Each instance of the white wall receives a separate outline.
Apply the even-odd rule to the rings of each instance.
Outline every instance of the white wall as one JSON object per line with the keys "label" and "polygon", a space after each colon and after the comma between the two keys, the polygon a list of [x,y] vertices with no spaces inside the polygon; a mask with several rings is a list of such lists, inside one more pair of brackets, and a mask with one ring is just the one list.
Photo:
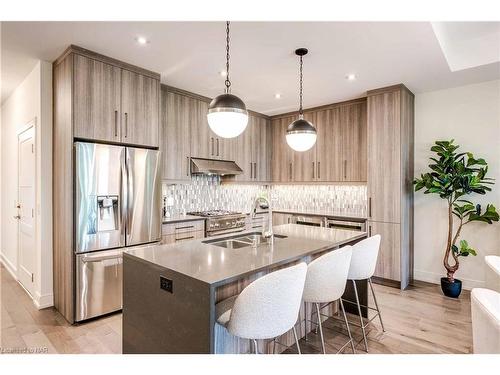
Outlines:
{"label": "white wall", "polygon": [[[431,155],[430,148],[435,140],[455,139],[461,150],[472,152],[475,156],[485,158],[489,165],[489,176],[497,179],[497,183],[493,187],[493,191],[485,196],[472,195],[472,201],[483,204],[492,203],[500,210],[500,80],[419,94],[415,98],[415,175],[418,176],[428,170],[428,159]],[[447,233],[447,219],[446,202],[437,196],[425,195],[421,191],[415,193],[415,279],[438,283],[440,278],[446,275],[443,265],[443,259]],[[485,278],[484,256],[491,254],[500,255],[500,224],[470,223],[463,228],[462,237],[479,252],[477,257],[460,258],[460,268],[455,276],[463,281],[464,288],[483,286]]]}
{"label": "white wall", "polygon": [[40,308],[47,307],[53,305],[52,270],[52,64],[47,62],[39,61],[33,70],[2,105],[1,110],[1,125],[2,129],[1,146],[1,234],[0,258],[6,267],[13,275],[17,275],[17,221],[12,217],[16,215],[18,162],[17,139],[18,131],[31,121],[36,118],[36,227],[36,258],[34,303]]}

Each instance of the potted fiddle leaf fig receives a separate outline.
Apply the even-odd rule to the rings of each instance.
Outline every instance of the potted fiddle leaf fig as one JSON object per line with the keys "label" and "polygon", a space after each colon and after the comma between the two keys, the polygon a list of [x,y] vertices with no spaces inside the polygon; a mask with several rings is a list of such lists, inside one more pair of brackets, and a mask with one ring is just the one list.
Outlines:
{"label": "potted fiddle leaf fig", "polygon": [[436,141],[430,150],[437,155],[429,159],[433,162],[429,165],[430,171],[421,175],[421,177],[414,180],[415,191],[424,190],[424,194],[437,194],[441,199],[446,200],[448,212],[448,227],[446,248],[444,250],[443,264],[447,273],[446,277],[441,278],[441,287],[444,294],[449,297],[457,298],[461,294],[462,282],[454,277],[455,272],[459,269],[459,258],[471,255],[475,256],[477,252],[462,236],[463,227],[473,222],[481,222],[489,224],[499,221],[499,215],[493,204],[487,204],[485,210],[478,204],[474,204],[469,197],[475,194],[483,195],[492,190],[490,186],[494,184],[494,179],[486,177],[488,170],[488,166],[485,160],[481,158],[475,158],[471,152],[457,152],[459,146],[454,144],[454,140],[449,141]]}

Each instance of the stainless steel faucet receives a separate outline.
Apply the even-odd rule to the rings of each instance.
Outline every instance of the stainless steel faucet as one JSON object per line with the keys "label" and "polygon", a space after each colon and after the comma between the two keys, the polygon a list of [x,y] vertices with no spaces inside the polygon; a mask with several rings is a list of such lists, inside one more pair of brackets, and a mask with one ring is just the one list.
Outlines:
{"label": "stainless steel faucet", "polygon": [[252,219],[256,217],[257,208],[259,207],[263,209],[268,209],[268,223],[267,228],[263,225],[262,232],[262,236],[267,239],[270,239],[270,242],[272,242],[274,237],[273,232],[272,211],[269,199],[263,196],[259,196],[255,199],[252,214]]}

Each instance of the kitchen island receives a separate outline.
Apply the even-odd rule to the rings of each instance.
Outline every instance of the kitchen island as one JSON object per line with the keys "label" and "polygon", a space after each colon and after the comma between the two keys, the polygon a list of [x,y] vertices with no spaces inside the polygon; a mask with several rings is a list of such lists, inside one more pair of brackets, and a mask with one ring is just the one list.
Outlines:
{"label": "kitchen island", "polygon": [[[317,256],[347,244],[353,244],[367,236],[362,232],[289,224],[274,227],[275,240],[273,244],[264,243],[254,246],[220,245],[226,237],[195,240],[177,244],[148,246],[129,251],[123,256],[123,353],[201,353],[248,352],[248,341],[234,338],[222,327],[215,324],[215,304],[224,299],[238,294],[246,285],[265,274],[301,261],[309,262]],[[361,303],[366,304],[367,293],[366,286],[360,285]],[[292,345],[292,335],[285,334],[279,340],[287,345]],[[270,352],[270,344],[262,342],[260,352]],[[250,235],[257,232],[242,232],[237,236]],[[306,334],[301,326],[300,336]],[[347,298],[351,299],[347,290]]]}

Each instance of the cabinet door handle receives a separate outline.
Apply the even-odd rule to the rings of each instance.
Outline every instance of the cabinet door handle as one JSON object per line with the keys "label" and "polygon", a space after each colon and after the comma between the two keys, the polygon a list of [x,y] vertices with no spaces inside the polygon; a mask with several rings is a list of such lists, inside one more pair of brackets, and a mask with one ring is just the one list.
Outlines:
{"label": "cabinet door handle", "polygon": [[219,138],[216,138],[216,147],[217,153],[216,151],[216,156],[219,156]]}
{"label": "cabinet door handle", "polygon": [[347,160],[344,160],[344,179],[347,179]]}
{"label": "cabinet door handle", "polygon": [[128,114],[129,113],[125,112],[125,138],[127,138],[128,134]]}
{"label": "cabinet door handle", "polygon": [[292,180],[292,163],[289,163],[289,180]]}
{"label": "cabinet door handle", "polygon": [[176,242],[185,240],[192,239],[195,237],[193,236],[187,236],[189,237],[176,238],[175,240]]}
{"label": "cabinet door handle", "polygon": [[250,163],[250,179],[254,178],[253,177],[253,166],[251,161]]}
{"label": "cabinet door handle", "polygon": [[315,162],[312,162],[312,178],[314,181],[315,177]]}
{"label": "cabinet door handle", "polygon": [[317,165],[317,177],[318,179],[322,178],[320,176],[320,163],[318,160]]}
{"label": "cabinet door handle", "polygon": [[212,136],[211,141],[211,154],[213,157],[214,153],[214,139]]}
{"label": "cabinet door handle", "polygon": [[187,176],[189,176],[190,168],[189,161],[190,163],[189,157],[186,157],[187,161],[187,166],[186,170],[187,172]]}
{"label": "cabinet door handle", "polygon": [[255,161],[254,166],[254,179],[257,179],[257,164]]}
{"label": "cabinet door handle", "polygon": [[372,199],[373,198],[369,197],[368,202],[368,215],[371,219],[372,215]]}
{"label": "cabinet door handle", "polygon": [[369,229],[369,233],[368,234],[370,238],[372,235],[372,227],[370,224]]}
{"label": "cabinet door handle", "polygon": [[115,129],[114,136],[117,137],[118,123],[118,112],[116,109],[114,112],[115,119],[114,117],[115,122],[115,126],[114,131]]}

